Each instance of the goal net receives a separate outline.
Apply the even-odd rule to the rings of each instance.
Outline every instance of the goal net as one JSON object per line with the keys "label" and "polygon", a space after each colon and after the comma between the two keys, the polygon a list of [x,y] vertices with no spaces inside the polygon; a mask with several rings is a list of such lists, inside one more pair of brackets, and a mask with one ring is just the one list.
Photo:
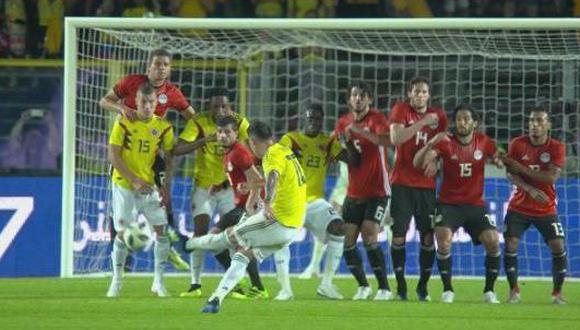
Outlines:
{"label": "goal net", "polygon": [[[278,137],[289,131],[301,128],[304,107],[313,103],[323,104],[326,113],[325,130],[331,132],[340,114],[346,111],[345,88],[352,80],[363,80],[373,85],[373,106],[387,114],[394,102],[406,98],[405,82],[417,75],[426,76],[432,83],[432,105],[443,107],[449,113],[459,103],[467,102],[481,112],[481,128],[506,149],[509,139],[526,132],[525,110],[530,106],[540,103],[551,109],[553,126],[552,135],[566,143],[568,162],[563,176],[557,183],[560,215],[566,235],[570,275],[580,277],[579,169],[580,123],[577,99],[580,88],[578,69],[580,54],[579,36],[577,30],[544,22],[515,29],[508,21],[484,20],[477,28],[467,20],[433,21],[414,20],[374,21],[265,21],[261,22],[240,20],[221,21],[160,19],[83,19],[67,19],[66,71],[66,110],[63,230],[63,276],[108,272],[111,246],[108,215],[110,204],[110,183],[108,179],[107,140],[113,117],[99,107],[99,99],[126,74],[145,73],[150,51],[163,47],[173,54],[171,82],[179,86],[196,110],[205,111],[207,104],[206,92],[213,87],[225,87],[231,92],[235,109],[249,118],[269,122]],[[187,236],[192,233],[191,200],[193,156],[177,158],[173,196],[173,204],[177,229]],[[551,255],[537,231],[529,230],[522,239],[519,251],[521,276],[551,277]],[[484,250],[480,247],[473,247],[467,234],[460,230],[454,237],[453,259],[455,275],[479,276],[484,274]],[[488,209],[501,231],[511,188],[503,172],[490,169],[486,180],[486,198]],[[291,272],[301,272],[309,262],[312,240],[311,234],[303,232],[292,246]],[[417,274],[418,235],[412,229],[408,235],[408,273]],[[153,264],[152,247],[133,256],[132,271],[150,272]],[[174,111],[167,115],[179,132],[185,124]],[[204,272],[222,272],[221,267],[208,257]],[[335,170],[330,168],[328,189],[332,188]],[[275,270],[271,261],[261,266],[266,272]],[[343,263],[339,272],[349,273]]]}

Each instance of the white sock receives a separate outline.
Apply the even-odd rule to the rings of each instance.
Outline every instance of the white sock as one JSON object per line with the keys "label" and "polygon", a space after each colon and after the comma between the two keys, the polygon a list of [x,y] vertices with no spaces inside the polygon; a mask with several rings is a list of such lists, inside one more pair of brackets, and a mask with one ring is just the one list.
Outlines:
{"label": "white sock", "polygon": [[157,237],[155,242],[154,251],[154,283],[163,283],[163,275],[168,258],[170,247],[169,239],[165,236],[161,237]]}
{"label": "white sock", "polygon": [[310,264],[307,266],[313,271],[311,272],[320,274],[321,264],[322,257],[326,249],[326,244],[325,244],[316,238],[314,238],[312,257]]}
{"label": "white sock", "polygon": [[230,266],[225,273],[216,289],[212,295],[209,299],[210,301],[217,297],[221,303],[226,296],[241,280],[245,275],[249,260],[246,256],[241,253],[235,253],[232,259]]}
{"label": "white sock", "polygon": [[114,240],[113,245],[113,249],[111,255],[113,266],[113,281],[117,281],[120,282],[122,278],[124,268],[126,259],[129,253],[129,252],[124,242],[117,236]]}
{"label": "white sock", "polygon": [[281,286],[282,290],[287,292],[292,293],[289,275],[290,251],[288,245],[279,250],[274,253],[274,258],[275,260],[277,277],[278,281]]}
{"label": "white sock", "polygon": [[206,250],[217,251],[222,251],[231,247],[235,247],[230,242],[225,231],[217,234],[208,234],[203,236],[197,237],[192,238],[189,242],[190,247],[194,249]]}
{"label": "white sock", "polygon": [[329,239],[326,253],[325,271],[322,280],[322,284],[328,285],[332,285],[332,280],[340,264],[342,257],[344,249],[344,236],[337,236],[332,234],[328,234]]}
{"label": "white sock", "polygon": [[195,250],[190,254],[191,276],[191,284],[197,284],[201,285],[201,274],[203,267],[205,252],[204,250]]}

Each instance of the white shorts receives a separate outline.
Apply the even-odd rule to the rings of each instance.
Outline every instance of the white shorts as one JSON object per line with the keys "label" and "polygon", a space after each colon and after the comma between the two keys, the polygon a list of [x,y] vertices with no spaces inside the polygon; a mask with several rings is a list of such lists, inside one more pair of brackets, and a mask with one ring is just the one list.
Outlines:
{"label": "white shorts", "polygon": [[193,205],[193,217],[203,214],[208,215],[211,219],[216,209],[220,217],[235,208],[233,188],[223,189],[211,195],[208,192],[208,190],[200,187],[196,187],[193,193],[192,199]]}
{"label": "white shorts", "polygon": [[282,248],[291,245],[300,228],[295,228],[283,226],[277,220],[270,220],[265,217],[262,210],[256,214],[247,218],[242,218],[238,224],[234,227],[233,231],[237,241],[242,248],[252,251],[258,262],[260,262]]}
{"label": "white shorts", "polygon": [[342,220],[330,203],[323,199],[317,199],[307,204],[307,206],[304,227],[310,231],[319,240],[325,243],[328,241],[328,237],[327,228],[330,222],[334,220]]}
{"label": "white shorts", "polygon": [[143,214],[151,226],[167,225],[167,218],[165,209],[161,204],[161,199],[157,190],[155,190],[150,194],[144,195],[137,192],[119,186],[113,183],[112,188],[113,223],[116,231],[121,231],[127,226],[136,222],[139,213]]}

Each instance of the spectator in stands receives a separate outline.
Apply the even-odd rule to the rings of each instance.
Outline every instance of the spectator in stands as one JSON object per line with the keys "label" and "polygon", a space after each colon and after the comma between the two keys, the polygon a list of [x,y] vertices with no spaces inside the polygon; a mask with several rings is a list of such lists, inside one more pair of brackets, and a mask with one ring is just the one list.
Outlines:
{"label": "spectator in stands", "polygon": [[168,6],[168,11],[169,15],[179,17],[193,17],[202,18],[210,16],[214,11],[215,1],[211,0],[170,0]]}
{"label": "spectator in stands", "polygon": [[9,54],[13,57],[22,57],[25,55],[26,35],[26,27],[27,22],[25,6],[23,0],[7,0],[4,7],[7,26]]}
{"label": "spectator in stands", "polygon": [[38,21],[40,26],[44,28],[45,33],[44,40],[44,49],[46,57],[55,57],[60,55],[63,39],[64,17],[64,0],[38,0]]}
{"label": "spectator in stands", "polygon": [[281,18],[286,17],[286,1],[270,0],[252,0],[254,6],[255,12],[255,16],[259,18]]}
{"label": "spectator in stands", "polygon": [[338,0],[337,2],[336,13],[337,17],[348,18],[377,18],[386,17],[388,11],[387,9],[390,4],[390,0]]}
{"label": "spectator in stands", "polygon": [[468,16],[470,5],[470,0],[445,0],[443,5],[444,15],[447,17],[464,17]]}
{"label": "spectator in stands", "polygon": [[432,11],[426,1],[427,0],[418,0],[414,1],[400,0],[390,0],[393,7],[394,7],[397,17],[433,17]]}
{"label": "spectator in stands", "polygon": [[0,163],[2,168],[7,169],[58,170],[58,159],[60,155],[61,147],[59,141],[59,134],[53,114],[51,112],[40,109],[30,109],[23,112],[11,131],[8,141],[0,153]]}
{"label": "spectator in stands", "polygon": [[128,1],[124,7],[122,14],[123,17],[152,17],[160,15],[160,8],[159,4],[157,0],[131,0],[133,1]]}
{"label": "spectator in stands", "polygon": [[335,0],[287,0],[287,16],[290,18],[331,18],[335,16],[335,12],[334,7]]}

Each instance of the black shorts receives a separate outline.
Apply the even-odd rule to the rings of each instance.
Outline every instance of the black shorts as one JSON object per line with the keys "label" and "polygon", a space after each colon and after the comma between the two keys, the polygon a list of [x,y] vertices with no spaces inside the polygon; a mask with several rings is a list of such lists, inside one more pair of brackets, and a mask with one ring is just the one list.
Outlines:
{"label": "black shorts", "polygon": [[154,163],[152,167],[154,174],[154,181],[157,187],[162,187],[165,183],[165,171],[166,165],[163,157],[162,157],[158,154],[157,153]]}
{"label": "black shorts", "polygon": [[380,224],[384,220],[389,197],[377,197],[364,200],[360,199],[352,199],[348,197],[345,198],[342,209],[342,216],[345,223],[351,223],[360,227],[364,220],[374,221]]}
{"label": "black shorts", "polygon": [[435,210],[436,204],[435,189],[409,187],[400,185],[392,185],[392,190],[390,214],[393,219],[392,231],[394,237],[405,237],[408,230],[411,219],[414,215],[417,230],[422,233],[431,232],[433,228],[431,219]]}
{"label": "black shorts", "polygon": [[473,244],[477,245],[481,244],[478,238],[481,233],[486,230],[496,230],[496,222],[487,214],[484,206],[462,205],[443,204],[439,203],[436,208],[434,219],[434,225],[436,226],[450,228],[454,233],[459,227],[463,227],[467,233],[471,236]]}
{"label": "black shorts", "polygon": [[245,212],[245,209],[241,207],[236,207],[230,211],[220,218],[218,222],[214,226],[219,229],[223,232],[224,230],[237,224]]}
{"label": "black shorts", "polygon": [[536,227],[546,242],[558,238],[564,238],[565,236],[564,231],[557,215],[552,215],[537,217],[526,215],[518,212],[508,211],[505,218],[504,238],[515,237],[520,238],[521,236],[529,227],[532,223]]}

